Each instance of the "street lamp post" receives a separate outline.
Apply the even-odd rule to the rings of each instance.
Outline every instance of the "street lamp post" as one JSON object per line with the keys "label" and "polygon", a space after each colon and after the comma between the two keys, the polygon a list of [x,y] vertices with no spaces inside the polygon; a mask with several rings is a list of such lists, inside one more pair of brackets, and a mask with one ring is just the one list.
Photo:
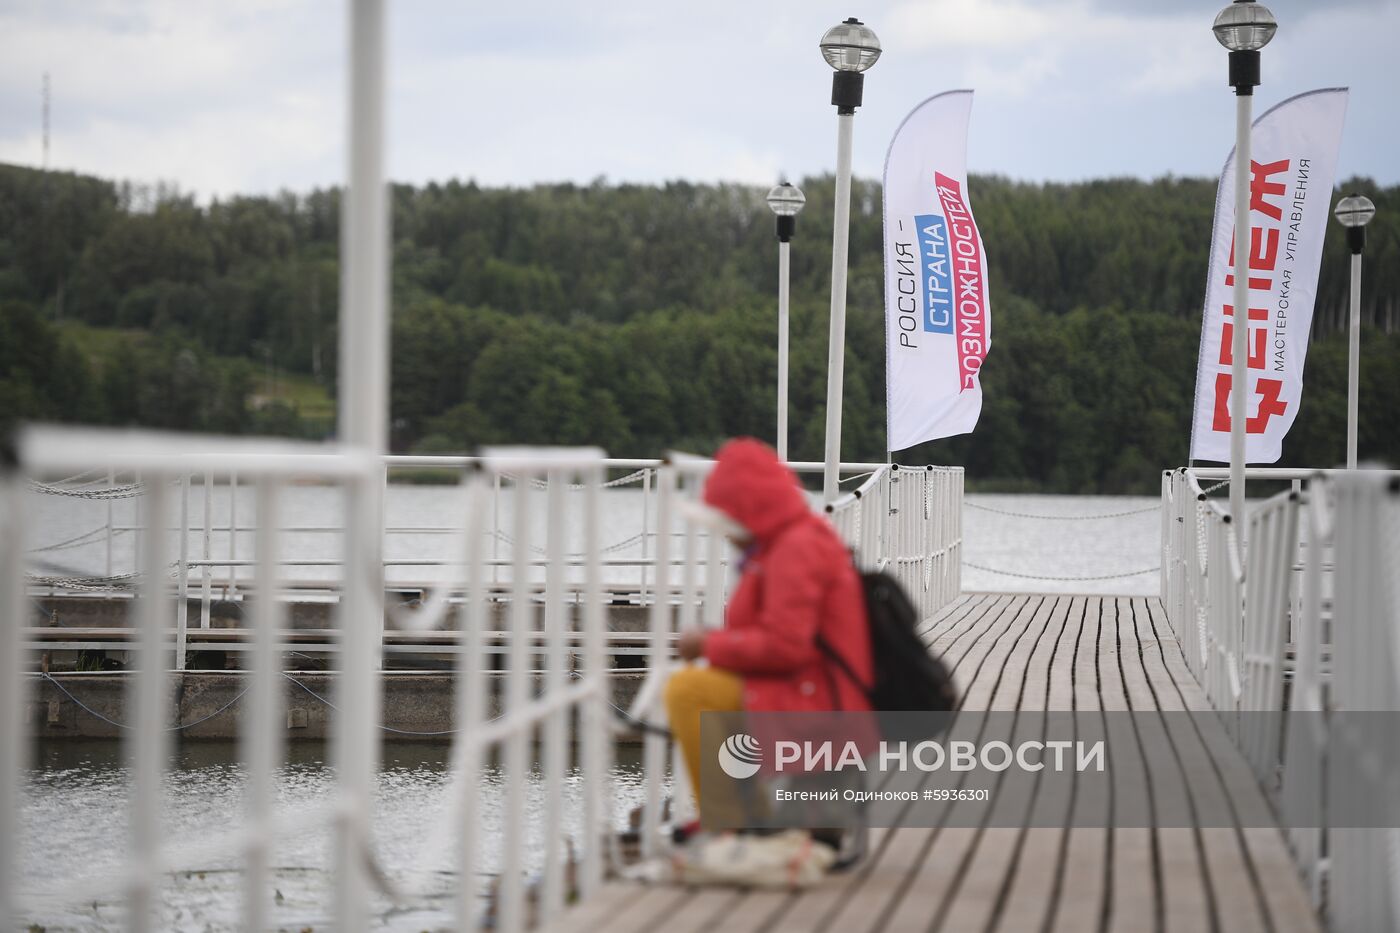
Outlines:
{"label": "street lamp post", "polygon": [[1230,481],[1230,513],[1234,521],[1242,524],[1236,530],[1237,543],[1242,550],[1244,537],[1247,396],[1248,262],[1250,242],[1249,193],[1251,174],[1250,134],[1253,89],[1260,83],[1260,51],[1273,37],[1278,25],[1268,8],[1251,0],[1237,0],[1219,12],[1212,27],[1217,40],[1229,51],[1229,83],[1235,90],[1237,101],[1235,176],[1234,270],[1232,369],[1230,400],[1231,438]]}
{"label": "street lamp post", "polygon": [[766,201],[776,217],[776,235],[779,246],[779,283],[778,300],[779,322],[778,357],[777,441],[779,459],[786,462],[788,458],[788,394],[790,241],[795,231],[796,216],[805,206],[805,197],[800,189],[787,182],[783,182],[769,190]]}
{"label": "street lamp post", "polygon": [[1334,216],[1347,230],[1347,242],[1351,255],[1350,284],[1350,309],[1347,432],[1347,469],[1355,469],[1357,465],[1357,448],[1359,389],[1360,296],[1362,255],[1365,243],[1365,226],[1374,216],[1375,206],[1368,198],[1353,193],[1339,202],[1334,211]]}
{"label": "street lamp post", "polygon": [[834,218],[826,432],[823,495],[825,503],[833,502],[837,494],[840,456],[841,412],[843,386],[844,348],[853,118],[856,108],[862,104],[864,72],[874,65],[882,51],[875,32],[853,17],[827,31],[819,42],[823,57],[834,70],[831,101],[838,113],[838,139]]}

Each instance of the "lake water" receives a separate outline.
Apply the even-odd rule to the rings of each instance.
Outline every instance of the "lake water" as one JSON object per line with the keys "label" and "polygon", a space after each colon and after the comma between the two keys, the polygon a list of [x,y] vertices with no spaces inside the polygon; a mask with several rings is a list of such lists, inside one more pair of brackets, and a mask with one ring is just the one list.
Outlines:
{"label": "lake water", "polygon": [[[32,894],[69,889],[62,880],[114,874],[126,861],[128,773],[118,741],[41,742],[28,780],[18,842],[23,890]],[[397,902],[377,892],[374,902],[377,929],[414,931],[440,927],[451,915],[456,879],[450,834],[441,833],[452,785],[447,748],[439,744],[393,743],[385,746],[373,820],[375,860],[402,899]],[[163,829],[170,844],[179,849],[230,829],[230,816],[241,811],[244,775],[233,743],[189,742],[172,755],[166,781]],[[330,929],[334,855],[329,827],[278,839],[273,856],[274,890],[269,892],[273,920],[280,929]],[[160,929],[234,929],[242,900],[237,857],[186,859],[160,892]],[[322,805],[333,786],[323,743],[291,743],[286,764],[276,774],[278,810],[292,814]],[[51,930],[101,930],[120,926],[123,915],[122,895],[112,890],[74,902],[65,896],[44,899],[26,919]],[[488,844],[482,854],[477,889],[484,894],[494,871],[506,783],[499,768],[488,767],[477,784],[482,794],[481,834]],[[644,796],[637,748],[620,747],[607,789],[619,829]],[[538,774],[527,779],[525,851],[529,868],[539,870],[546,842],[538,826],[544,803]],[[566,834],[578,838],[581,787],[576,771],[565,786]]]}
{"label": "lake water", "polygon": [[[1068,579],[1155,568],[1159,562],[1156,498],[971,495],[964,510],[964,589],[1150,595],[1158,591],[1157,571],[1099,580]],[[19,844],[26,890],[47,890],[60,880],[117,868],[125,857],[127,777],[117,742],[72,742],[42,744],[29,779]],[[376,895],[376,923],[381,929],[422,930],[444,924],[454,881],[451,850],[425,848],[442,820],[450,777],[444,746],[398,743],[386,747],[374,818],[376,859],[397,888],[413,895],[401,905]],[[171,759],[164,820],[172,840],[197,840],[226,825],[241,803],[242,773],[232,744],[185,743]],[[275,857],[275,922],[285,929],[328,928],[332,838],[324,829],[279,841]],[[161,893],[161,926],[173,929],[226,929],[236,920],[241,897],[236,859],[205,859],[184,864]],[[322,802],[333,778],[322,745],[297,743],[277,777],[279,802],[292,812]],[[36,544],[56,544],[106,525],[107,503],[36,495]],[[440,486],[392,486],[386,503],[391,525],[443,526],[462,508],[458,492]],[[31,918],[48,929],[108,929],[121,922],[121,897],[113,894],[72,902],[48,901]],[[337,524],[340,511],[339,492],[325,487],[293,487],[285,493],[283,524]],[[104,572],[102,535],[92,542],[37,553],[40,572]],[[607,492],[604,542],[621,543],[640,529],[642,499],[634,489]],[[641,771],[634,753],[622,748],[608,786],[618,820],[642,799]],[[488,769],[480,783],[485,797],[483,870],[491,871],[499,812],[489,801],[504,791],[501,772]],[[388,556],[450,556],[450,539],[445,535],[407,534],[390,537]],[[336,535],[294,532],[287,538],[287,553],[302,557],[335,557]],[[130,571],[133,533],[118,534],[114,571]],[[211,500],[215,524],[228,523],[229,487],[215,486]],[[252,490],[242,488],[236,502],[240,525],[256,520]],[[132,499],[112,504],[116,525],[131,524],[135,513]],[[191,495],[190,525],[202,526],[202,495],[197,487]],[[527,781],[532,816],[540,809],[539,781]],[[432,575],[426,568],[395,568],[401,580]],[[251,556],[252,534],[242,533],[237,543],[238,556]],[[228,534],[215,534],[214,556],[228,556]],[[306,579],[332,579],[327,568],[302,568]],[[545,842],[535,834],[525,847],[537,860]],[[640,544],[614,549],[613,555],[641,556]],[[508,496],[502,504],[502,528],[509,528],[511,508]],[[191,534],[191,554],[198,554],[202,535]],[[576,778],[567,792],[577,800]]]}

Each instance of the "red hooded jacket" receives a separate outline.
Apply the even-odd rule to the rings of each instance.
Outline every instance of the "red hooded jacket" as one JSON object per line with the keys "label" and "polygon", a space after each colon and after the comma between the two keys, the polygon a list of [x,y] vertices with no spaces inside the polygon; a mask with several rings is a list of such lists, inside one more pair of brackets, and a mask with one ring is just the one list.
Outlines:
{"label": "red hooded jacket", "polygon": [[738,585],[728,602],[724,628],[708,633],[703,652],[711,665],[737,673],[744,679],[744,705],[750,712],[865,711],[871,708],[863,692],[815,643],[818,633],[868,685],[873,671],[862,585],[844,543],[827,520],[810,509],[795,476],[767,445],[749,437],[731,441],[721,448],[704,490],[704,501],[745,527],[755,538]]}

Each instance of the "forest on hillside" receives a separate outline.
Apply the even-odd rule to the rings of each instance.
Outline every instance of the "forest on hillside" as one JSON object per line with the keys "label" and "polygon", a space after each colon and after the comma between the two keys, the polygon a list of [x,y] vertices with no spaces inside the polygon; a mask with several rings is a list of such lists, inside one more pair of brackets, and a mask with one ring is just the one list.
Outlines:
{"label": "forest on hillside", "polygon": [[[773,440],[776,387],[776,252],[772,219],[759,188],[736,185],[616,185],[600,182],[496,189],[461,182],[393,187],[392,445],[397,452],[463,452],[491,443],[595,443],[617,456],[650,456],[672,448],[709,453],[722,438],[745,433]],[[339,191],[199,202],[176,191],[0,164],[0,421],[35,419],[185,430],[323,437],[333,432],[337,369]],[[992,345],[983,373],[985,407],[975,434],[922,445],[897,457],[903,462],[963,463],[976,487],[1067,492],[1156,492],[1160,470],[1186,461],[1215,182],[1204,179],[1113,180],[1040,185],[973,175],[968,191],[990,258]],[[1353,178],[1340,187],[1375,200],[1363,285],[1360,456],[1400,461],[1400,189]],[[858,179],[853,188],[843,458],[872,460],[884,457],[884,348],[879,184]],[[791,455],[820,460],[823,444],[833,184],[828,176],[800,181],[808,199],[792,249]],[[1348,263],[1341,229],[1329,222],[1300,414],[1286,445],[1282,465],[1329,467],[1344,458]]]}

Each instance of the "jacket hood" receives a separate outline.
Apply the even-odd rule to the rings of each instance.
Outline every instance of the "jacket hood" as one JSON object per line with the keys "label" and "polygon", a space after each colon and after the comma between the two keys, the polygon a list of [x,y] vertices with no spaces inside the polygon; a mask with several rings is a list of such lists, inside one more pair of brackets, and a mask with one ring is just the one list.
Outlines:
{"label": "jacket hood", "polygon": [[703,499],[707,504],[722,511],[749,531],[761,543],[789,524],[811,512],[794,473],[780,461],[772,448],[754,438],[738,438],[727,443],[716,453],[716,463],[706,482]]}

